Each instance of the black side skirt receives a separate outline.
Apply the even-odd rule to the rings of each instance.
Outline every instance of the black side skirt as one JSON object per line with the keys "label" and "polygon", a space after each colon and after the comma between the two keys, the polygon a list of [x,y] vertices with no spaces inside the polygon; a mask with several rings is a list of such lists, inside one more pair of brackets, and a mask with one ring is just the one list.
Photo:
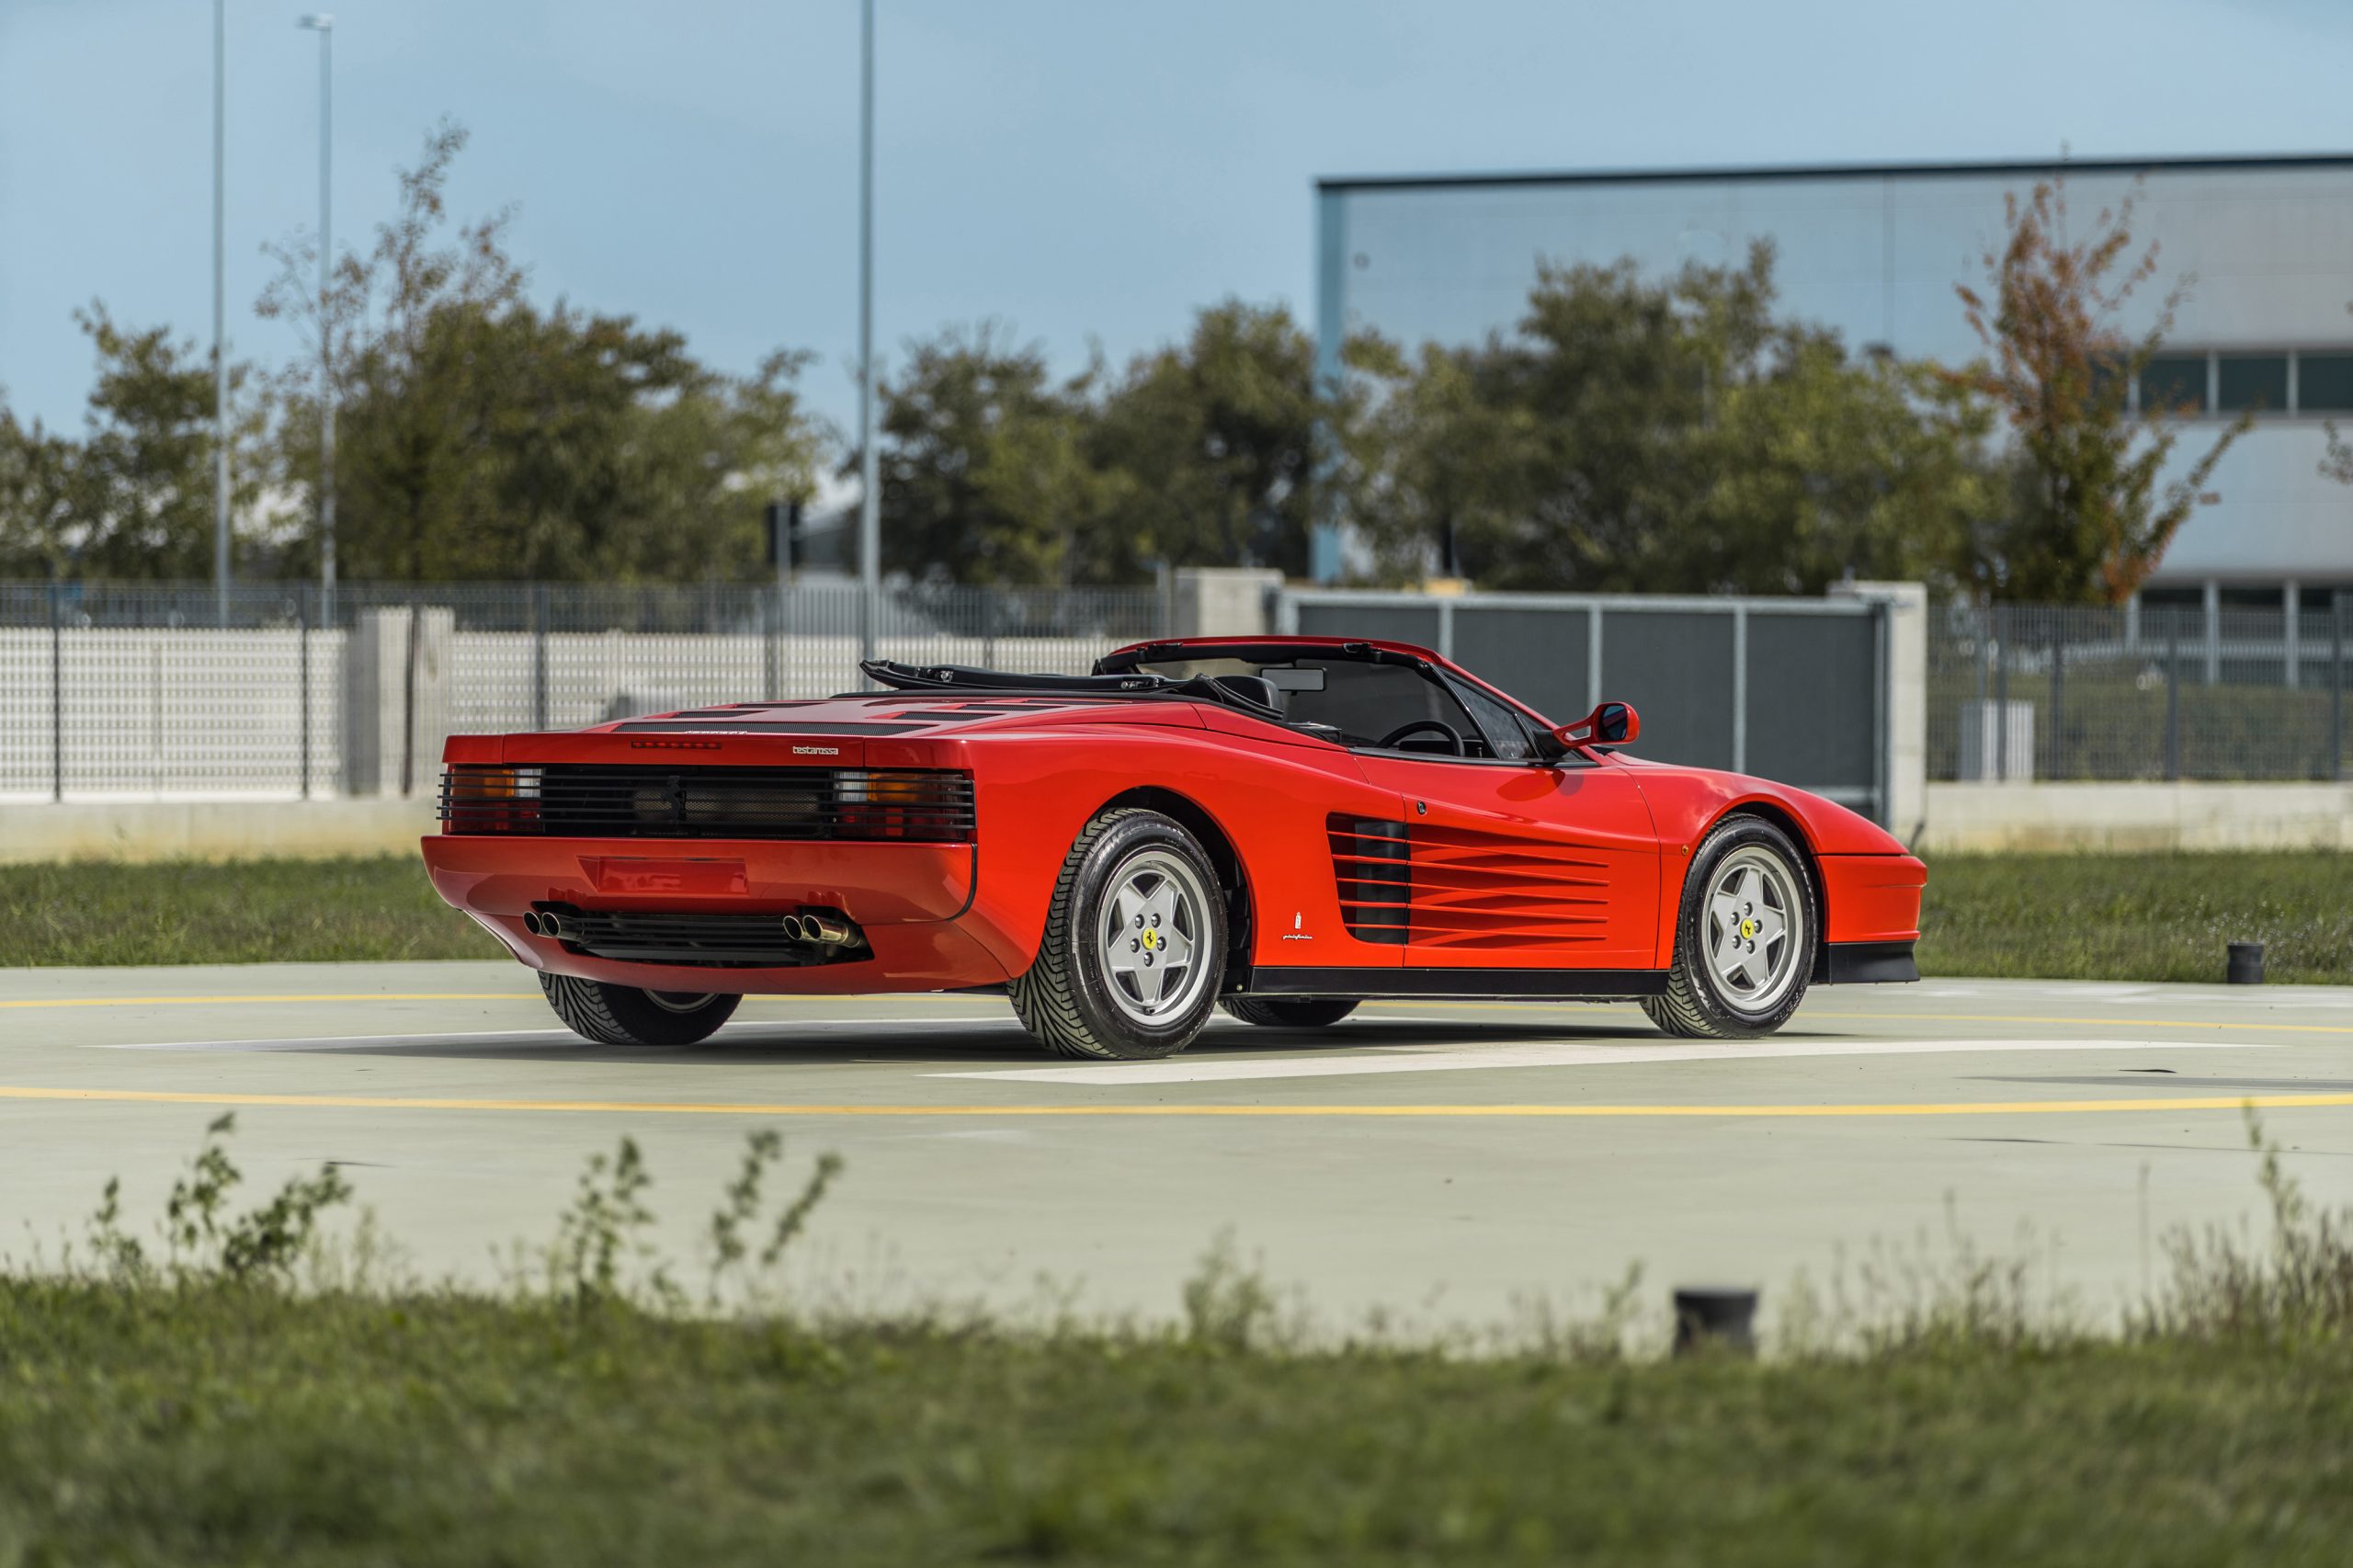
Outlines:
{"label": "black side skirt", "polygon": [[1386,998],[1613,1000],[1664,993],[1665,983],[1664,971],[1561,971],[1490,969],[1280,968],[1261,967],[1250,972],[1233,991],[1252,996]]}
{"label": "black side skirt", "polygon": [[1858,943],[1826,944],[1813,977],[1815,983],[1840,984],[1917,982],[1920,978],[1915,956],[1915,944],[1909,940]]}
{"label": "black side skirt", "polygon": [[[1262,967],[1235,977],[1228,994],[1255,996],[1298,997],[1611,1000],[1664,994],[1666,979],[1665,971],[1591,971]],[[1912,941],[1825,944],[1813,977],[1814,984],[1843,984],[1916,982],[1920,978]]]}

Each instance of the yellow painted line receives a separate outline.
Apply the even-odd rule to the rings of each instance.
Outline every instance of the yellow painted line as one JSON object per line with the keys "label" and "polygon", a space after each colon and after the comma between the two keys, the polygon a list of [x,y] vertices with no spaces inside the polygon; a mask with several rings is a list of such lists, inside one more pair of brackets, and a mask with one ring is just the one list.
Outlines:
{"label": "yellow painted line", "polygon": [[1241,1104],[897,1105],[650,1102],[588,1100],[527,1100],[95,1089],[0,1085],[0,1100],[367,1109],[829,1118],[1790,1118],[1950,1116],[2301,1108],[2353,1107],[2353,1094],[2334,1094],[1901,1104],[1607,1105],[1254,1105]]}
{"label": "yellow painted line", "polygon": [[2185,1029],[2344,1034],[2353,1034],[2353,1026],[2255,1022],[2239,1020],[2174,1020],[2128,1017],[2072,1017],[2021,1015],[1938,1014],[1824,1010],[1801,1016],[1817,1019],[1846,1018],[1874,1020],[1957,1021],[2058,1025],[2110,1026],[2116,1025]]}

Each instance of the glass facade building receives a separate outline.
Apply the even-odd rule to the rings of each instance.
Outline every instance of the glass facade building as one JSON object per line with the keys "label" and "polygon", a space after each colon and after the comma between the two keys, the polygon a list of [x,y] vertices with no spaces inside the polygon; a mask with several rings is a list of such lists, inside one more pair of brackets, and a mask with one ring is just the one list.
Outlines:
{"label": "glass facade building", "polygon": [[[2353,586],[2353,488],[2321,474],[2328,419],[2353,425],[2353,155],[1324,179],[1317,187],[1317,328],[1324,371],[1335,375],[1344,335],[1369,328],[1401,343],[1470,344],[1518,323],[1540,262],[1607,264],[1630,256],[1648,274],[1671,274],[1688,262],[1738,265],[1757,238],[1774,242],[1781,309],[1839,332],[1850,347],[1962,363],[1982,352],[1954,290],[1985,280],[1985,257],[2005,241],[2005,199],[2062,174],[2070,211],[2079,224],[2132,198],[2135,251],[2154,241],[2159,268],[2121,324],[2144,333],[2173,281],[2189,285],[2165,345],[2131,395],[2173,409],[2186,425],[2177,460],[2245,410],[2256,424],[2223,460],[2209,484],[2220,500],[2196,510],[2177,537],[2144,597],[2152,600],[2294,604],[2298,596]],[[1319,540],[1318,574],[1340,571],[1342,540]]]}

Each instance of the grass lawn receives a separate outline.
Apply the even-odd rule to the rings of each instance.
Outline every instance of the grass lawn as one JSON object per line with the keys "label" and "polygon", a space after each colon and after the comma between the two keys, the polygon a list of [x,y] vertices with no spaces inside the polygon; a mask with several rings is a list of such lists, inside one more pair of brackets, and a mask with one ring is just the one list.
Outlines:
{"label": "grass lawn", "polygon": [[1389,1351],[1305,1353],[1231,1349],[1184,1336],[854,1328],[813,1333],[779,1321],[702,1321],[443,1296],[311,1301],[223,1283],[139,1291],[18,1279],[0,1282],[0,1561],[12,1564],[271,1562],[915,1564],[979,1562],[1120,1563],[1737,1562],[1745,1564],[2344,1563],[2353,1540],[2353,1339],[2326,1335],[2279,1347],[2164,1344],[1903,1354],[1836,1362],[1599,1364],[1532,1358],[1468,1360]]}
{"label": "grass lawn", "polygon": [[2267,979],[2282,983],[2353,983],[2353,915],[2348,915],[2345,881],[2353,856],[2316,851],[2149,855],[2037,855],[1939,856],[1931,859],[1918,958],[1924,974],[2221,983],[2228,941],[2265,942]]}
{"label": "grass lawn", "polygon": [[483,931],[440,902],[414,855],[324,860],[265,860],[220,865],[188,863],[119,865],[86,862],[0,866],[0,965],[106,965],[501,958],[506,951]]}
{"label": "grass lawn", "polygon": [[[2264,940],[2268,978],[2279,982],[2353,983],[2353,920],[2346,916],[2343,883],[2353,857],[2311,851],[2154,856],[2069,855],[1941,856],[1932,860],[1919,955],[1926,974],[2123,980],[2221,981],[2227,941]],[[0,867],[0,965],[141,964],[300,960],[500,958],[504,949],[438,900],[413,858],[134,867],[86,864]]]}

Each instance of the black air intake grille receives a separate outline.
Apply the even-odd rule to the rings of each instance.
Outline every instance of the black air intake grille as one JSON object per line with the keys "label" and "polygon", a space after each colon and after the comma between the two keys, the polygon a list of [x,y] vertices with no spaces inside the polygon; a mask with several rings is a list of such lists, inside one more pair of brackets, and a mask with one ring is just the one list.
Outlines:
{"label": "black air intake grille", "polygon": [[699,839],[969,842],[977,829],[972,781],[969,774],[939,770],[797,767],[687,767],[551,764],[540,766],[459,765],[445,773],[440,803],[444,831],[451,834]]}
{"label": "black air intake grille", "polygon": [[1404,823],[1346,817],[1335,813],[1326,820],[1343,922],[1349,934],[1365,942],[1403,945],[1408,941],[1413,889],[1407,826]]}

